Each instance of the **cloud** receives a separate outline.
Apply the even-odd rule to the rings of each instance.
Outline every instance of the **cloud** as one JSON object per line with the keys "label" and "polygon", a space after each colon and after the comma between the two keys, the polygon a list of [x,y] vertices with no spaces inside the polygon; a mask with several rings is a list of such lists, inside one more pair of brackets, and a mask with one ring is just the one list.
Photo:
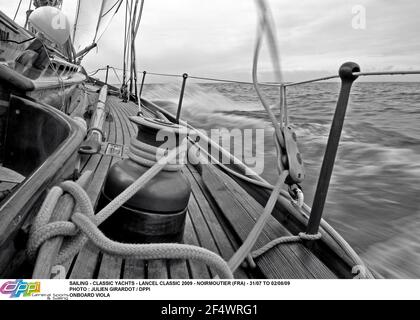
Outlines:
{"label": "cloud", "polygon": [[[420,44],[417,23],[420,12],[420,7],[415,1],[405,0],[396,1],[384,0],[325,0],[321,1],[305,0],[296,1],[288,0],[270,0],[277,27],[283,69],[287,80],[295,80],[326,73],[336,73],[339,66],[345,61],[354,60],[360,64],[363,70],[406,69],[420,69]],[[214,76],[226,78],[250,79],[250,75],[257,17],[254,0],[146,0],[145,8],[137,44],[138,71],[146,70],[159,72],[178,73],[188,72],[197,75]],[[94,70],[107,64],[121,66],[123,53],[124,7],[118,14],[99,44],[99,50],[90,54],[85,61],[88,70]],[[359,4],[366,8],[366,29],[352,29],[354,15],[351,8]],[[16,6],[7,0],[0,0],[0,8],[11,15]],[[266,52],[262,56],[261,69],[264,74],[268,74],[271,69]]]}

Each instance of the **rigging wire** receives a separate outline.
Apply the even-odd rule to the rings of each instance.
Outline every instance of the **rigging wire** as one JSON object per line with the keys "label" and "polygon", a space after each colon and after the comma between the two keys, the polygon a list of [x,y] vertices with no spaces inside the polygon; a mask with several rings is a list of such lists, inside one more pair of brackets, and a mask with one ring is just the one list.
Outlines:
{"label": "rigging wire", "polygon": [[[129,48],[129,44],[131,43],[131,38],[132,34],[131,31],[130,33],[133,16],[133,12],[134,0],[127,0],[127,2],[129,17],[127,26],[126,37],[126,48],[127,46],[126,53],[126,66],[128,66],[130,61],[130,58],[132,54],[132,52]],[[127,79],[127,84],[132,82],[132,78],[131,65],[130,67],[130,75],[128,81]]]}
{"label": "rigging wire", "polygon": [[48,55],[49,51],[44,42],[41,41],[41,43],[43,47],[46,52],[48,57],[48,61],[49,65],[56,75],[60,84],[61,93],[62,93],[61,99],[62,105],[61,112],[62,110],[65,114],[66,113],[65,100],[65,90],[64,81],[61,76],[61,74],[57,71],[59,71],[58,67],[55,67],[51,60],[50,56]]}
{"label": "rigging wire", "polygon": [[127,47],[127,37],[128,11],[128,0],[126,0],[125,21],[124,19],[124,23],[125,25],[124,37],[124,44],[123,63],[123,85],[125,84],[126,80],[126,67],[127,59],[126,61]]}
{"label": "rigging wire", "polygon": [[135,0],[135,4],[132,23],[131,26],[131,74],[132,80],[130,83],[130,93],[131,95],[134,88],[135,96],[137,96],[137,83],[136,62],[136,54],[135,41],[136,37],[135,32],[136,22],[136,18],[138,15],[138,8],[139,0]]}
{"label": "rigging wire", "polygon": [[149,72],[146,74],[151,75],[160,76],[171,77],[182,78],[182,75],[173,74],[169,74],[155,73]]}
{"label": "rigging wire", "polygon": [[20,0],[14,16],[13,21],[15,21],[21,6],[23,0]]}
{"label": "rigging wire", "polygon": [[109,13],[118,5],[117,11],[118,11],[122,3],[122,0],[117,0],[108,11],[107,11],[101,16],[102,18],[106,16]]}
{"label": "rigging wire", "polygon": [[102,12],[104,9],[105,2],[106,1],[102,0],[101,7],[99,11],[99,15],[96,28],[95,33],[93,40],[94,43],[96,39],[98,34],[99,27],[101,23],[102,16]]}
{"label": "rigging wire", "polygon": [[141,2],[138,16],[137,23],[135,27],[134,37],[135,37],[136,39],[137,35],[139,28],[143,13],[144,6],[145,0],[141,0]]}
{"label": "rigging wire", "polygon": [[[253,85],[253,82],[247,81],[236,80],[228,79],[214,78],[208,77],[204,77],[189,75],[188,77],[189,79],[202,80],[215,82],[232,83],[240,84]],[[183,78],[183,75],[177,74],[155,73],[157,72],[147,72],[147,75],[169,77]],[[286,84],[263,82],[258,85],[277,87],[281,86]],[[123,71],[123,69],[119,68],[115,68],[118,70]],[[143,72],[136,72],[139,74],[143,74]]]}
{"label": "rigging wire", "polygon": [[29,4],[27,12],[26,17],[24,28],[26,28],[28,24],[29,18],[29,12],[31,12],[32,4],[32,0],[29,0]]}
{"label": "rigging wire", "polygon": [[[96,40],[96,42],[99,42],[102,38],[108,28],[111,23],[111,22],[115,16],[118,12],[122,4],[123,0],[119,0],[118,6],[116,10],[114,12],[113,16],[102,32]],[[118,4],[116,2],[113,7],[114,7]],[[106,13],[106,14],[102,16],[102,18],[107,14],[109,13]]]}
{"label": "rigging wire", "polygon": [[122,82],[117,73],[115,68],[113,67],[110,68],[113,70],[113,71],[116,77],[119,82],[119,83],[123,83]]}
{"label": "rigging wire", "polygon": [[[131,96],[134,88],[135,94],[137,97],[137,76],[139,73],[137,71],[135,41],[137,36],[141,21],[142,18],[145,0],[141,0],[139,7],[139,0],[126,0],[125,24],[124,27],[124,42],[123,73],[123,79],[122,84],[125,85],[129,82],[130,83],[130,87],[129,91]],[[127,82],[127,65],[130,71],[130,75]]]}
{"label": "rigging wire", "polygon": [[[324,77],[311,79],[297,82],[284,83],[266,82],[259,82],[259,86],[284,87],[298,86],[299,85],[335,79],[339,78],[338,74]],[[420,75],[420,70],[401,70],[399,71],[388,71],[366,72],[352,73],[356,76],[367,76],[406,75]],[[235,83],[240,84],[253,85],[253,82],[218,78],[202,77],[189,75],[188,79],[202,80],[225,83]],[[171,77],[182,78],[183,76],[179,74],[171,74],[150,72],[146,72],[147,75],[167,77]],[[123,68],[113,67],[115,69],[119,71],[123,71]],[[101,68],[91,72],[99,70],[104,70],[107,68]],[[143,74],[143,72],[137,72],[137,74]],[[34,39],[33,38],[26,40],[26,41]]]}
{"label": "rigging wire", "polygon": [[[112,21],[115,16],[118,12],[122,4],[123,0],[118,0],[104,13],[102,12],[106,9],[105,6],[105,0],[102,0],[101,6],[97,22],[94,36],[92,40],[92,44],[96,43],[97,44],[102,38]],[[79,20],[81,9],[81,0],[77,0],[77,6],[75,14],[75,20],[73,28],[73,45],[76,40],[76,36],[80,30],[78,29],[79,25]],[[113,15],[103,29],[104,30],[100,30],[101,25],[102,19],[106,16],[113,11],[114,11]],[[79,58],[81,60],[88,53],[87,51],[84,55]]]}

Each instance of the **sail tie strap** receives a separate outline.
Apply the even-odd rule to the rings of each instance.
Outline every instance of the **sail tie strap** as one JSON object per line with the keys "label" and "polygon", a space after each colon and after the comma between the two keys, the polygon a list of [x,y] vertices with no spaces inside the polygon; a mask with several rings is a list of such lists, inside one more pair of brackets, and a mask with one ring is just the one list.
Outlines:
{"label": "sail tie strap", "polygon": [[[203,262],[214,269],[221,278],[233,279],[233,275],[228,265],[220,256],[206,249],[189,245],[179,244],[125,244],[116,242],[109,239],[99,230],[98,226],[108,218],[129,199],[136,193],[182,151],[182,146],[171,151],[166,157],[161,159],[150,169],[96,215],[87,193],[76,182],[66,181],[50,190],[32,226],[27,251],[29,257],[33,258],[42,244],[51,238],[60,236],[70,237],[64,244],[57,257],[57,263],[61,264],[68,260],[81,250],[89,239],[103,251],[110,254],[126,257],[136,257],[147,260],[162,259],[191,259]],[[62,221],[49,223],[53,211],[64,192],[71,194],[74,198],[78,211],[73,214],[70,221]],[[185,144],[184,140],[181,146]]]}

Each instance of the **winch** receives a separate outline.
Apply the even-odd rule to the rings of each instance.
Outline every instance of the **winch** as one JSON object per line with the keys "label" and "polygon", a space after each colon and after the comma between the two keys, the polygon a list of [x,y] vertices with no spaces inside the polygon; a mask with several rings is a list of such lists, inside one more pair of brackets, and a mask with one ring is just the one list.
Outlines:
{"label": "winch", "polygon": [[[169,243],[182,241],[187,209],[191,191],[191,184],[181,171],[186,152],[182,151],[175,163],[168,164],[163,170],[141,189],[106,221],[101,227],[102,231],[113,240],[129,243]],[[128,154],[129,158],[121,161],[112,166],[108,173],[98,205],[99,209],[104,207],[141,176],[147,172],[155,163],[169,151],[180,146],[184,128],[178,125],[154,119],[139,116],[130,118],[138,127],[138,136],[132,139]]]}

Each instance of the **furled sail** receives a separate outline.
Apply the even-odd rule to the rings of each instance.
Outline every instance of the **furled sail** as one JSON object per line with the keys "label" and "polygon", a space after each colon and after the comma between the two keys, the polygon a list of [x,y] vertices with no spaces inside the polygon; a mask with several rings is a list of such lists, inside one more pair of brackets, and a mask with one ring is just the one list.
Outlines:
{"label": "furled sail", "polygon": [[75,10],[75,17],[73,31],[73,42],[76,52],[80,51],[98,41],[103,34],[121,5],[123,0],[78,0]]}

